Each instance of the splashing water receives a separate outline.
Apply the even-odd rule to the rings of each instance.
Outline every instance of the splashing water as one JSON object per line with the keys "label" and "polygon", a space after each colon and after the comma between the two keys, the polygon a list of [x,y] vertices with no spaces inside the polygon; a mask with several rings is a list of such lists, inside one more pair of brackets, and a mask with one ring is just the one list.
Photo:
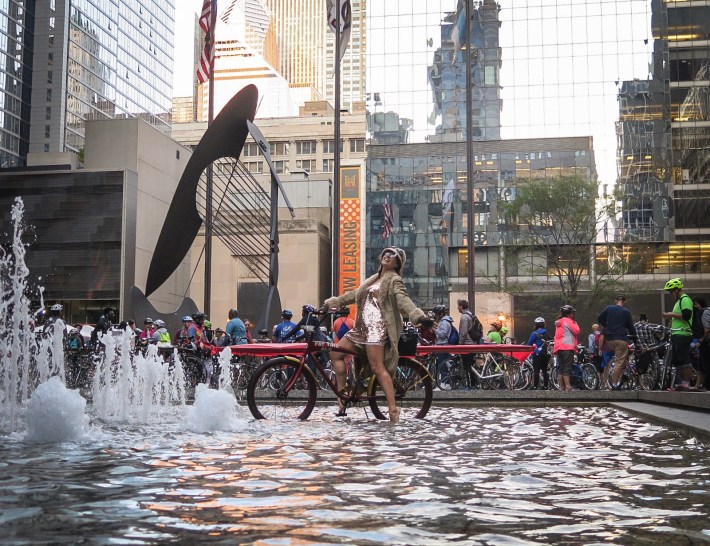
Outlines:
{"label": "splashing water", "polygon": [[12,208],[12,243],[10,252],[0,249],[0,348],[0,430],[13,433],[18,427],[18,419],[28,400],[37,387],[53,376],[64,377],[63,370],[62,332],[55,330],[52,337],[38,339],[35,334],[33,321],[30,313],[28,280],[29,271],[25,262],[26,249],[22,239],[25,227],[23,222],[24,204],[20,198],[16,198]]}
{"label": "splashing water", "polygon": [[105,347],[103,358],[97,359],[92,391],[92,395],[96,416],[106,421],[124,421],[147,422],[171,416],[183,416],[185,405],[185,380],[182,363],[176,351],[173,357],[174,365],[166,361],[155,345],[149,345],[144,355],[139,353],[131,354],[132,331],[125,331],[108,333],[99,338]]}
{"label": "splashing water", "polygon": [[37,387],[29,401],[27,408],[27,431],[25,439],[34,442],[53,442],[78,439],[86,434],[87,420],[85,416],[86,400],[76,391],[67,389],[58,376],[54,376]]}

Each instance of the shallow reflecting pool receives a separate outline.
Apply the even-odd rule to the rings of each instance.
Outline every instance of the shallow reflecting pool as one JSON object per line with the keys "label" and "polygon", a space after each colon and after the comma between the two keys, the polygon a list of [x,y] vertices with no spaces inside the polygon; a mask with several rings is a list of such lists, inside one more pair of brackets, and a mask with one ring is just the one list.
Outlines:
{"label": "shallow reflecting pool", "polygon": [[434,408],[425,421],[408,421],[395,426],[366,419],[360,409],[344,420],[335,419],[330,408],[318,408],[309,422],[288,424],[259,423],[244,415],[230,432],[199,434],[185,431],[181,422],[156,425],[120,425],[95,422],[86,439],[58,444],[29,444],[16,436],[3,438],[0,456],[0,542],[150,544],[160,543],[353,544],[638,544],[694,544],[710,540],[710,451],[700,441],[609,408],[502,408]]}

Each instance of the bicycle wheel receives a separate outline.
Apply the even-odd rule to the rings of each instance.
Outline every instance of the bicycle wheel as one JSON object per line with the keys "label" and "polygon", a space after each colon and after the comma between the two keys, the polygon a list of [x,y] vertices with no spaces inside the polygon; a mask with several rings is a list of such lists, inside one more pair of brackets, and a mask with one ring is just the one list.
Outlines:
{"label": "bicycle wheel", "polygon": [[581,380],[583,385],[585,389],[592,390],[596,390],[599,388],[600,380],[599,376],[593,364],[589,363],[583,363],[581,366]]}
{"label": "bicycle wheel", "polygon": [[469,387],[469,377],[467,372],[464,368],[462,361],[459,359],[455,359],[449,371],[449,383],[451,390],[461,390]]}
{"label": "bicycle wheel", "polygon": [[645,373],[639,374],[637,379],[640,390],[653,390],[657,385],[659,377],[659,367],[658,358],[655,356],[649,364]]}
{"label": "bicycle wheel", "polygon": [[517,362],[514,358],[504,355],[499,355],[491,358],[486,364],[484,368],[484,381],[488,383],[489,388],[498,390],[507,389],[513,390],[520,379],[520,369]]}
{"label": "bicycle wheel", "polygon": [[267,361],[258,368],[250,378],[247,388],[247,402],[251,413],[257,419],[290,420],[298,419],[304,420],[309,417],[316,403],[317,390],[316,381],[308,367],[303,368],[296,385],[288,393],[284,393],[283,389],[298,368],[299,364],[285,357],[278,357]]}
{"label": "bicycle wheel", "polygon": [[336,377],[335,373],[332,369],[329,362],[328,366],[324,368],[323,372],[325,375],[318,373],[317,378],[318,376],[318,386],[320,390],[327,390],[331,388],[326,380],[326,375],[330,379],[332,383],[336,384]]}
{"label": "bicycle wheel", "polygon": [[449,391],[453,388],[449,380],[449,371],[453,366],[454,362],[455,362],[453,358],[448,358],[440,364],[436,366],[436,375],[434,376],[436,379],[436,386],[440,388],[443,391]]}
{"label": "bicycle wheel", "polygon": [[551,385],[553,386],[555,390],[559,390],[560,389],[559,378],[559,366],[555,365],[549,373],[549,377]]}
{"label": "bicycle wheel", "polygon": [[527,358],[523,363],[520,369],[520,378],[516,387],[516,390],[524,390],[529,388],[533,384],[534,370],[532,363],[530,358]]}
{"label": "bicycle wheel", "polygon": [[[423,365],[413,359],[400,359],[399,364],[394,374],[393,379],[396,403],[401,408],[400,419],[407,418],[424,418],[431,407],[433,396],[432,378]],[[385,397],[377,378],[373,377],[368,390],[369,405],[374,416],[378,419],[388,419],[388,411]]]}

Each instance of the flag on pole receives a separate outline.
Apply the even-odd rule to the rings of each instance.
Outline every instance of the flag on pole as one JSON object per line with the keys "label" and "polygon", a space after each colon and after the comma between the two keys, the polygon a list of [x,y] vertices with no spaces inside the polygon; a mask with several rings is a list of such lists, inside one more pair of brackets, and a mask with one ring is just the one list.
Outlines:
{"label": "flag on pole", "polygon": [[463,45],[467,39],[468,30],[466,26],[465,6],[462,6],[457,14],[454,24],[452,27],[451,37],[454,47],[451,63],[453,64],[457,61],[458,52],[462,50]]}
{"label": "flag on pole", "polygon": [[339,2],[340,12],[340,60],[342,60],[348,45],[351,32],[352,20],[351,4],[350,0],[327,0],[328,15],[328,24],[331,31],[336,34],[337,17],[336,6],[336,2]]}
{"label": "flag on pole", "polygon": [[382,229],[382,239],[386,239],[393,234],[394,228],[393,210],[389,198],[388,194],[385,198],[385,202],[383,206],[384,211],[384,215]]}
{"label": "flag on pole", "polygon": [[[201,55],[200,61],[197,72],[197,76],[199,83],[203,84],[209,80],[214,66],[214,29],[212,25],[212,4],[213,0],[204,0],[201,15],[199,19],[199,25],[206,34],[205,41],[205,45]],[[216,11],[216,0],[214,0],[215,6]]]}

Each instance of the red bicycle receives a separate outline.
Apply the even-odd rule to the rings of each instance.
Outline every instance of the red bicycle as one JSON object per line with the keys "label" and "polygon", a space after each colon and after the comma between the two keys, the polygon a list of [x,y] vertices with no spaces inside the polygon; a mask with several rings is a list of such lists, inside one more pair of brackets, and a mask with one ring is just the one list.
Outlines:
{"label": "red bicycle", "polygon": [[[308,325],[304,327],[306,335],[306,347],[302,354],[280,356],[264,362],[252,375],[247,386],[247,402],[252,415],[258,419],[290,420],[295,419],[305,420],[310,416],[316,404],[318,384],[315,374],[319,373],[323,378],[321,382],[327,385],[341,402],[345,409],[367,403],[374,417],[383,420],[389,418],[385,395],[375,375],[359,362],[360,358],[356,353],[339,348],[332,343],[314,340],[318,326]],[[424,418],[430,409],[433,396],[432,378],[425,367],[412,356],[402,356],[393,377],[396,402],[401,411],[400,418]],[[354,356],[356,364],[350,368],[347,378],[347,387],[342,391],[338,390],[335,380],[327,373],[319,355],[335,350]],[[330,311],[322,312],[316,311],[313,315],[321,316],[319,325],[334,313]]]}

